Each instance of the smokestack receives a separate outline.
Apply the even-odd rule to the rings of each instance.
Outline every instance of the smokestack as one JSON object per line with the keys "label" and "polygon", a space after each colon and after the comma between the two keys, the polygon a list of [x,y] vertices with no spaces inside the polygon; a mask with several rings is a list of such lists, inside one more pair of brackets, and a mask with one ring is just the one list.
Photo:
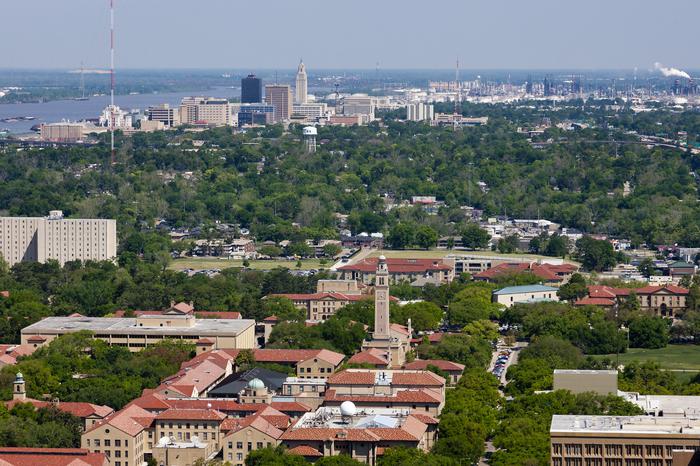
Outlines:
{"label": "smokestack", "polygon": [[676,68],[672,68],[666,67],[657,61],[654,65],[654,67],[657,71],[661,72],[664,77],[679,77],[683,78],[690,79],[690,75],[683,71]]}

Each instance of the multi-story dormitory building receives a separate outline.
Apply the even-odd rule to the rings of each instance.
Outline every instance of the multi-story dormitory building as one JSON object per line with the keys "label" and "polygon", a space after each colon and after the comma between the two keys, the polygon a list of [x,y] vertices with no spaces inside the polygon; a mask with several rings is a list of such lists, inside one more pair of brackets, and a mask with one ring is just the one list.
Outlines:
{"label": "multi-story dormitory building", "polygon": [[110,260],[116,257],[117,244],[116,227],[116,219],[65,219],[61,210],[50,211],[49,217],[0,217],[0,255],[11,266],[19,262],[45,262],[49,260],[56,260],[62,265],[69,261]]}
{"label": "multi-story dormitory building", "polygon": [[[143,395],[120,410],[95,423],[82,436],[81,446],[89,451],[102,453],[108,457],[111,466],[135,466],[152,457],[159,464],[178,466],[192,464],[198,459],[219,455],[232,464],[242,466],[249,452],[269,446],[285,444],[290,454],[298,454],[310,459],[347,453],[357,459],[373,465],[383,449],[394,446],[428,449],[434,444],[437,424],[433,408],[442,405],[444,398],[444,380],[433,373],[397,371],[388,374],[391,382],[387,384],[387,372],[360,371],[339,379],[332,385],[338,394],[316,411],[290,397],[269,393],[260,379],[251,379],[238,400],[207,397],[211,391],[235,370],[236,350],[216,350],[200,354],[182,365],[181,370],[154,389],[144,391]],[[330,376],[342,362],[342,355],[325,350],[255,350],[256,360],[273,361],[297,367],[297,371],[309,369],[319,383],[325,385],[325,376]],[[394,405],[388,408],[384,405],[392,396],[401,404],[409,397],[394,395],[403,391],[410,393],[431,393],[431,406]],[[375,394],[383,404],[374,406],[362,402]],[[338,406],[339,396],[346,396],[345,401]],[[327,366],[331,368],[331,373],[324,372]]]}

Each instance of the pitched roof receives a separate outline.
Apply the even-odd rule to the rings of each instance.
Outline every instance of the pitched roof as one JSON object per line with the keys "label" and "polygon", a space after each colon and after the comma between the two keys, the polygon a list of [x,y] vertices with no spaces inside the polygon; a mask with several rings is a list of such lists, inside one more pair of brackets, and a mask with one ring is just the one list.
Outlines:
{"label": "pitched roof", "polygon": [[439,424],[439,420],[431,416],[424,413],[420,413],[411,411],[410,416],[414,417],[424,424],[429,425],[435,425]]}
{"label": "pitched roof", "polygon": [[[452,270],[452,267],[442,262],[441,259],[413,259],[387,258],[386,261],[389,273],[425,273],[431,271],[437,271],[448,272]],[[338,268],[339,271],[355,271],[367,273],[375,272],[377,268],[378,258],[374,257],[370,257],[362,260],[354,264],[345,265]]]}
{"label": "pitched roof", "polygon": [[337,366],[344,360],[345,355],[325,349],[256,349],[254,352],[255,361],[260,362],[295,363],[305,361],[314,358],[318,358]]}
{"label": "pitched roof", "polygon": [[354,364],[371,364],[377,366],[386,366],[389,362],[387,356],[385,352],[379,349],[375,348],[370,348],[370,349],[358,352],[349,359],[347,363]]}
{"label": "pitched roof", "polygon": [[269,405],[279,411],[285,413],[308,412],[312,411],[311,407],[299,402],[276,402],[272,401]]}
{"label": "pitched roof", "polygon": [[439,387],[445,385],[445,379],[434,373],[427,371],[421,371],[417,372],[394,372],[392,378],[391,385],[417,386],[435,386]]}
{"label": "pitched roof", "polygon": [[578,306],[590,305],[597,306],[609,307],[614,306],[616,302],[614,298],[596,297],[592,297],[588,296],[579,299],[573,303]]}
{"label": "pitched roof", "polygon": [[325,391],[325,401],[331,403],[337,403],[347,401],[351,401],[355,403],[427,403],[440,404],[442,401],[437,394],[424,390],[399,390],[393,395],[388,394],[374,395],[370,394],[352,395],[338,395],[335,389]]}
{"label": "pitched roof", "polygon": [[[253,428],[275,439],[279,439],[283,432],[260,414],[255,414],[242,419],[229,418],[225,420],[225,426],[230,435],[248,427]],[[222,423],[222,430],[224,430],[224,426]]]}
{"label": "pitched roof", "polygon": [[209,396],[218,397],[236,397],[243,390],[247,387],[249,381],[257,378],[261,380],[270,391],[275,392],[281,388],[287,377],[287,374],[260,367],[255,368],[242,372],[232,373],[217,384],[217,386],[209,391]]}
{"label": "pitched roof", "polygon": [[0,465],[5,466],[100,466],[109,464],[108,463],[103,453],[91,453],[88,449],[68,448],[38,448],[16,447],[0,447]]}
{"label": "pitched roof", "polygon": [[323,292],[319,293],[309,293],[303,294],[299,293],[295,294],[272,294],[268,297],[277,297],[286,298],[295,301],[313,301],[326,300],[347,301],[354,302],[366,300],[371,300],[373,296],[357,294],[346,294],[338,292]]}
{"label": "pitched roof", "polygon": [[135,436],[147,428],[156,416],[135,404],[130,404],[101,421],[96,422],[88,431],[94,430],[106,425],[114,427],[131,436]]}
{"label": "pitched roof", "polygon": [[300,445],[293,448],[286,450],[286,454],[297,455],[307,457],[321,457],[324,455],[316,449],[310,446],[306,445]]}
{"label": "pitched roof", "polygon": [[59,410],[84,419],[92,416],[104,418],[115,412],[111,407],[93,404],[85,402],[59,402],[55,403],[47,401],[43,401],[27,399],[28,400],[12,400],[7,402],[6,406],[10,409],[16,405],[22,403],[32,404],[37,409],[54,407]]}
{"label": "pitched roof", "polygon": [[649,286],[633,290],[638,295],[654,294],[659,293],[667,292],[673,294],[686,295],[690,292],[688,289],[673,285],[663,285],[659,286]]}
{"label": "pitched roof", "polygon": [[424,360],[418,359],[404,365],[404,369],[415,370],[427,370],[428,366],[434,366],[441,370],[448,371],[464,371],[465,367],[464,365],[444,360]]}
{"label": "pitched roof", "polygon": [[518,263],[502,263],[474,275],[475,279],[493,279],[501,275],[513,273],[531,273],[543,280],[548,281],[556,281],[561,280],[562,275],[567,275],[578,269],[574,264],[560,264],[556,265],[550,264],[524,263],[520,262]]}
{"label": "pitched roof", "polygon": [[375,381],[375,376],[374,372],[366,371],[344,371],[332,375],[328,379],[328,384],[357,385],[374,385]]}

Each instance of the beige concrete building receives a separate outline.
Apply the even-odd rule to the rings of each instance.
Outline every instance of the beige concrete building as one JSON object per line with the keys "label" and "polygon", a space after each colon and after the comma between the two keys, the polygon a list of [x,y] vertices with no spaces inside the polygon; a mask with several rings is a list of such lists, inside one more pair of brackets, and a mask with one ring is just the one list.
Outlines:
{"label": "beige concrete building", "polygon": [[95,338],[99,338],[111,345],[122,346],[132,351],[137,351],[166,339],[175,339],[198,345],[205,341],[207,349],[255,349],[255,321],[247,319],[197,319],[193,312],[184,312],[174,307],[159,314],[153,315],[145,314],[135,318],[93,317],[49,317],[22,329],[22,344],[33,344],[41,346],[62,335],[86,330],[94,333]]}
{"label": "beige concrete building", "polygon": [[293,108],[293,98],[290,86],[288,85],[265,85],[265,102],[274,106],[274,122],[279,122],[290,119]]}
{"label": "beige concrete building", "polygon": [[243,466],[243,465],[248,454],[253,451],[271,446],[278,445],[283,431],[276,427],[260,415],[255,415],[240,419],[231,419],[226,421],[226,426],[229,430],[222,440],[223,448],[223,459],[236,466]]}
{"label": "beige concrete building", "polygon": [[180,107],[180,120],[181,124],[196,125],[227,126],[232,124],[231,112],[229,104],[226,99],[207,97],[187,97],[182,99]]}
{"label": "beige concrete building", "polygon": [[96,424],[81,436],[81,447],[95,453],[102,453],[109,459],[111,466],[137,466],[145,462],[144,455],[151,450],[147,448],[149,442],[153,444],[153,432],[148,430],[153,420],[155,415],[135,405],[130,405],[102,422]]}
{"label": "beige concrete building", "polygon": [[700,447],[700,419],[685,417],[615,416],[588,416],[554,415],[550,426],[551,466],[581,465],[602,466],[689,466],[698,464]]}
{"label": "beige concrete building", "polygon": [[214,446],[213,442],[200,442],[198,438],[194,437],[188,442],[177,442],[164,436],[152,449],[152,457],[156,462],[157,465],[180,466],[192,466],[215,455],[217,451]]}
{"label": "beige concrete building", "polygon": [[0,217],[0,254],[10,266],[20,262],[45,262],[49,260],[56,260],[62,265],[69,261],[80,260],[110,260],[116,257],[117,245],[116,220],[108,219],[65,219],[61,210],[50,211],[49,217]]}
{"label": "beige concrete building", "polygon": [[83,134],[85,129],[85,125],[81,123],[61,122],[60,123],[42,124],[40,128],[40,135],[42,140],[47,141],[65,143],[75,143],[83,139]]}
{"label": "beige concrete building", "polygon": [[567,370],[555,369],[553,373],[553,390],[567,390],[575,394],[590,392],[602,395],[616,395],[618,392],[618,382],[617,378],[618,374],[616,370]]}

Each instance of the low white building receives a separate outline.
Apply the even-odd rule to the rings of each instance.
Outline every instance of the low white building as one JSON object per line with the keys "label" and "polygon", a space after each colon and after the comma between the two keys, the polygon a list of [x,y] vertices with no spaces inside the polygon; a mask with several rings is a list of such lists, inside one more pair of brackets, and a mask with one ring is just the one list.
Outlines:
{"label": "low white building", "polygon": [[519,303],[529,303],[547,301],[559,301],[557,293],[558,289],[554,287],[539,285],[528,285],[524,286],[515,286],[503,288],[499,290],[494,291],[492,300],[497,303],[502,304],[507,308]]}

